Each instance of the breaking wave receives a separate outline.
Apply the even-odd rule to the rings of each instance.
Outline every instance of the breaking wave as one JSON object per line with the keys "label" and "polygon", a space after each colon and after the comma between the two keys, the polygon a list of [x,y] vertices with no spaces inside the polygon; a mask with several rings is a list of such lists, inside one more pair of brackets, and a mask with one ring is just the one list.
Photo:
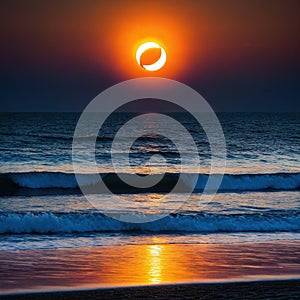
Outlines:
{"label": "breaking wave", "polygon": [[[55,172],[36,172],[10,173],[0,174],[0,195],[21,194],[26,194],[26,190],[32,190],[43,189],[48,191],[52,189],[78,190],[78,186],[75,175],[71,173]],[[218,191],[245,191],[268,190],[296,190],[300,189],[300,173],[270,173],[268,174],[225,174],[221,185]],[[178,180],[179,174],[166,173],[164,177],[164,181],[159,185],[150,191],[146,189],[139,190],[139,192],[166,192],[168,189],[171,190]],[[132,190],[127,185],[126,189],[122,190],[122,182],[117,174],[113,173],[99,174],[108,186],[113,185],[116,189],[120,188],[120,192],[128,193],[133,192],[137,192]],[[198,174],[198,180],[195,188],[195,192],[203,190],[206,184],[208,178],[208,174]],[[98,183],[99,177],[92,174],[80,174],[88,187]],[[185,185],[189,185],[188,179],[186,180]],[[153,177],[158,175],[149,175]],[[190,175],[187,174],[186,179]],[[217,174],[211,176],[218,176]]]}
{"label": "breaking wave", "polygon": [[[127,223],[115,220],[99,212],[89,213],[76,212],[72,213],[37,212],[19,213],[0,213],[0,234],[5,234],[14,233],[18,234],[29,233],[41,233],[39,234],[52,233],[115,232],[183,232],[215,233],[222,232],[265,232],[288,231],[300,231],[300,214],[292,211],[288,212],[282,212],[243,214],[208,214],[186,215],[180,213],[172,214],[153,222],[147,223]],[[143,214],[139,216],[143,219]]]}

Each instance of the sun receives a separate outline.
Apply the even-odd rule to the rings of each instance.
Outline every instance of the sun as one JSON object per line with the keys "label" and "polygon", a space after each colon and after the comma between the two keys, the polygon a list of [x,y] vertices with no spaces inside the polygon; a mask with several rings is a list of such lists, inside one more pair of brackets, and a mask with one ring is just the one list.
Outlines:
{"label": "sun", "polygon": [[[162,46],[155,42],[146,42],[139,46],[136,52],[136,60],[139,65],[143,68],[148,71],[157,71],[159,70],[165,65],[167,58],[166,52]],[[141,61],[141,57],[144,52],[150,49],[154,49],[152,48],[160,49],[160,56],[158,60],[152,64],[142,64]]]}

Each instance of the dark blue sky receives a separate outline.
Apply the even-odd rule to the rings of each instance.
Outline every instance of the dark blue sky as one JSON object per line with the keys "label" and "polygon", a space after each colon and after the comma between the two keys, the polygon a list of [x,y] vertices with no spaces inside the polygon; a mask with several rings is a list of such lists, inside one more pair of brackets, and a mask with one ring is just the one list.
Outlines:
{"label": "dark blue sky", "polygon": [[[143,33],[154,36],[159,23],[159,17],[151,29],[151,22],[147,23],[147,1],[139,5],[132,1],[113,1],[108,3],[93,1],[27,1],[1,1],[0,8],[1,29],[0,68],[1,111],[81,111],[102,90],[123,80],[139,76],[138,72],[126,74],[116,56],[118,50],[121,54],[123,49],[117,49],[115,32],[123,31],[119,18],[108,17],[108,12],[121,16],[134,16],[122,18],[125,25],[128,19],[133,28],[140,28],[135,37],[142,38]],[[157,2],[154,7],[169,14],[167,19],[177,23],[181,31],[166,32],[165,40],[180,42],[176,34],[186,36],[189,41],[177,54],[170,54],[169,60],[172,68],[172,58],[185,61],[177,69],[177,74],[167,71],[158,75],[179,80],[189,85],[201,93],[216,111],[300,111],[300,2],[291,0],[283,1],[233,1],[183,1],[178,3],[167,1]],[[125,47],[131,40],[124,34],[121,40]],[[122,58],[130,67],[130,60],[125,50]],[[163,40],[165,26],[157,32]],[[139,16],[135,24],[135,16]],[[113,48],[115,52],[109,51]]]}

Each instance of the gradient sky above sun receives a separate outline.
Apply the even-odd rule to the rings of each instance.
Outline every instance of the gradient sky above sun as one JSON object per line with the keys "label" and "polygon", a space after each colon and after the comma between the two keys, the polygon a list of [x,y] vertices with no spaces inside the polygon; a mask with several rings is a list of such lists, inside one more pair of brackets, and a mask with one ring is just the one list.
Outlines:
{"label": "gradient sky above sun", "polygon": [[[135,58],[136,50],[141,43],[152,40],[163,46],[168,56],[167,62],[163,68],[150,75],[172,78],[188,84],[200,92],[217,111],[234,111],[299,110],[300,24],[300,4],[298,0],[248,1],[229,0],[185,1],[44,1],[13,1],[3,0],[0,5],[0,34],[1,38],[0,61],[1,111],[19,111],[81,111],[91,99],[105,88],[120,81],[150,74],[138,66]],[[153,52],[147,54],[150,60],[158,54]]]}

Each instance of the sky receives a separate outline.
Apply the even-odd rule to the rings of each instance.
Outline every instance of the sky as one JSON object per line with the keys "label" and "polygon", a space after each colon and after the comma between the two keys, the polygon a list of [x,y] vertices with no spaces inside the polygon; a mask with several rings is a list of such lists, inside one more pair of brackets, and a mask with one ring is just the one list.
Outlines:
{"label": "sky", "polygon": [[[274,0],[270,1],[252,0],[161,1],[97,1],[1,0],[0,5],[0,37],[1,41],[0,54],[0,111],[76,111],[81,112],[94,97],[106,88],[125,80],[145,76],[156,76],[169,78],[185,83],[199,92],[209,103],[215,111],[268,111],[300,111],[300,2],[296,0]],[[150,40],[159,42],[167,52],[167,63],[160,71],[148,73],[135,62],[135,51],[140,44]]]}

